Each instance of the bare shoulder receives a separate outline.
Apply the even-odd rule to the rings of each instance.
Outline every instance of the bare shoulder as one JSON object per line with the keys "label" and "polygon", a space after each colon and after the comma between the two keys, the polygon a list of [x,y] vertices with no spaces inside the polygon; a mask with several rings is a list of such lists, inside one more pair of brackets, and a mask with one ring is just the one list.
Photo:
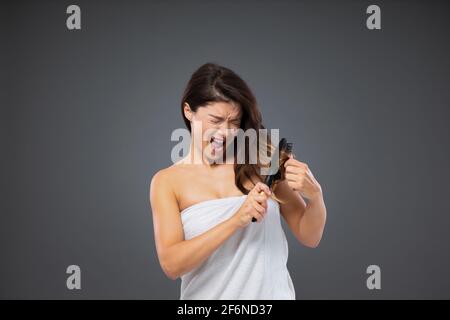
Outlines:
{"label": "bare shoulder", "polygon": [[162,190],[165,193],[169,192],[173,192],[173,185],[174,169],[176,169],[172,166],[169,167],[161,169],[154,174],[151,180],[150,189],[150,193],[161,193]]}
{"label": "bare shoulder", "polygon": [[178,204],[178,197],[177,186],[182,184],[183,177],[187,174],[185,166],[177,164],[174,164],[166,168],[161,169],[154,174],[151,181],[150,186],[150,202],[154,203],[158,201],[158,199],[171,200],[171,202]]}

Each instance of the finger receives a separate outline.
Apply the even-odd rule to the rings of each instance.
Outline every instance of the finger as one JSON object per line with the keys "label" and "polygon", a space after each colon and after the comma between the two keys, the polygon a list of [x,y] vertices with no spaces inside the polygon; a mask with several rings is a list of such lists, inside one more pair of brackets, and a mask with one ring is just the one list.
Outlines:
{"label": "finger", "polygon": [[[263,202],[267,202],[267,200],[268,200],[270,196],[269,196],[263,191],[262,190],[259,194],[259,196],[262,196],[265,201]],[[270,189],[269,190],[272,192]]]}
{"label": "finger", "polygon": [[259,202],[258,203],[262,204],[266,202],[267,202],[267,195],[263,192],[261,190],[261,193],[253,196],[253,200],[254,199]]}
{"label": "finger", "polygon": [[263,214],[265,211],[266,210],[262,205],[255,201],[253,201],[252,204],[253,208],[260,214]]}
{"label": "finger", "polygon": [[261,182],[259,182],[255,185],[254,189],[258,194],[262,191],[266,193],[269,197],[271,195],[271,191],[269,187],[265,184]]}
{"label": "finger", "polygon": [[285,176],[286,180],[291,181],[297,181],[299,180],[299,176],[298,174],[288,173]]}
{"label": "finger", "polygon": [[301,173],[303,171],[301,167],[291,166],[287,166],[285,172],[288,173]]}
{"label": "finger", "polygon": [[287,166],[292,166],[301,167],[302,165],[303,164],[299,161],[293,158],[289,158],[289,159],[285,161],[284,165],[285,169]]}
{"label": "finger", "polygon": [[253,202],[253,207],[255,211],[262,215],[263,214],[264,214],[266,209],[262,206],[256,202],[254,204]]}
{"label": "finger", "polygon": [[[260,201],[260,199],[255,199],[256,203],[257,203],[262,206],[262,207],[266,209],[268,208],[267,201],[265,198]],[[262,197],[266,197],[265,195]]]}
{"label": "finger", "polygon": [[254,210],[251,214],[251,216],[257,220],[257,222],[260,222],[263,218],[263,216],[257,212],[255,211]]}

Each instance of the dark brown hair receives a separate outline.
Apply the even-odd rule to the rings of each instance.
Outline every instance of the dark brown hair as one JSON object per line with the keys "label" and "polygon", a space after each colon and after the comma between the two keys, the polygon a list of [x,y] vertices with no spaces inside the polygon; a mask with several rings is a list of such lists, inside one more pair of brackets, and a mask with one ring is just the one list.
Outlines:
{"label": "dark brown hair", "polygon": [[[240,128],[244,130],[253,129],[258,133],[260,129],[265,129],[262,123],[262,117],[255,97],[246,82],[238,75],[230,69],[214,63],[206,63],[196,70],[192,75],[184,91],[181,103],[181,110],[183,118],[187,128],[191,131],[190,121],[185,116],[183,111],[185,103],[188,103],[192,111],[196,111],[200,107],[205,106],[212,102],[234,102],[240,106],[242,114]],[[246,195],[249,191],[243,185],[246,178],[256,184],[252,177],[258,177],[258,179],[263,180],[260,171],[259,150],[258,148],[257,164],[251,164],[247,163],[249,149],[246,144],[245,149],[245,164],[239,164],[234,161],[235,182],[236,186]],[[270,135],[267,139],[268,145],[266,150],[273,150],[270,141]]]}

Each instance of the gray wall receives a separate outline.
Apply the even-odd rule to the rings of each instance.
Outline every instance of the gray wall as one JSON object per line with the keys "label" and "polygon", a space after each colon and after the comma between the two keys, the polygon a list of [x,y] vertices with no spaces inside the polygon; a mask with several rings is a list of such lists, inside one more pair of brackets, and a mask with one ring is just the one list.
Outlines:
{"label": "gray wall", "polygon": [[[450,262],[449,145],[450,65],[448,4],[443,1],[375,1],[382,9],[382,30],[370,31],[365,27],[367,1],[281,1],[18,1],[2,2],[2,122],[2,200],[0,228],[0,298],[109,298],[178,299],[180,282],[168,280],[160,269],[156,255],[148,193],[150,179],[157,170],[170,165],[171,131],[184,126],[178,109],[182,91],[193,70],[209,60],[232,68],[248,82],[258,99],[267,128],[280,128],[282,135],[293,141],[297,158],[307,163],[321,184],[328,211],[328,221],[321,245],[315,250],[299,245],[284,224],[290,247],[289,265],[298,299],[450,298]],[[65,7],[76,2],[82,9],[82,31],[67,31]],[[375,263],[382,269],[382,290],[372,292],[366,288],[366,268]],[[82,290],[66,290],[66,266],[76,264],[82,268]]]}

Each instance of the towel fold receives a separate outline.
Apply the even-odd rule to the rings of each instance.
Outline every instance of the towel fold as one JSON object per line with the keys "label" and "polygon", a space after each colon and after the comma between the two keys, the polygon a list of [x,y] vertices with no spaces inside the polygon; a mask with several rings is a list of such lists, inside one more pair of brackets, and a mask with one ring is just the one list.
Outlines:
{"label": "towel fold", "polygon": [[[238,230],[229,238],[200,265],[196,268],[181,276],[180,300],[205,299],[212,299],[216,300],[227,299],[246,299],[250,300],[267,299],[295,299],[295,290],[287,268],[288,248],[287,240],[281,225],[279,205],[275,200],[269,198],[267,214],[260,223],[251,223],[244,228]],[[190,239],[203,233],[229,218],[238,210],[248,196],[246,195],[204,201],[184,209],[181,213],[185,239]]]}

